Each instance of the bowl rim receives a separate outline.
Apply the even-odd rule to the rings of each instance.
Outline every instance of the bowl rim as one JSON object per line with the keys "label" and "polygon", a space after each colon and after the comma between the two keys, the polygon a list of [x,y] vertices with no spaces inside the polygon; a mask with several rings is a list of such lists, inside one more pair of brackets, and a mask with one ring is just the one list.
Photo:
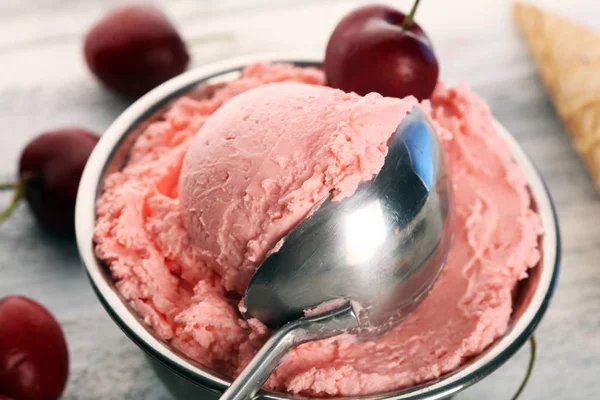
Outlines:
{"label": "bowl rim", "polygon": [[[75,219],[77,243],[81,259],[96,295],[111,317],[130,339],[146,352],[177,374],[213,392],[222,393],[231,381],[218,376],[207,368],[192,364],[151,334],[150,328],[141,322],[106,279],[103,266],[94,253],[93,237],[96,215],[95,204],[105,170],[116,150],[137,125],[168,102],[188,91],[198,84],[218,78],[224,82],[233,73],[254,62],[285,62],[303,66],[316,66],[321,64],[321,55],[307,53],[266,53],[232,58],[208,64],[186,72],[160,85],[129,106],[107,129],[92,153],[83,172],[77,196]],[[537,268],[542,267],[536,289],[526,309],[506,334],[499,338],[473,362],[435,380],[415,387],[386,393],[351,397],[357,399],[393,399],[397,400],[440,399],[462,390],[489,375],[510,358],[529,338],[545,313],[555,289],[559,272],[560,254],[560,238],[557,214],[549,191],[538,170],[517,141],[498,121],[493,120],[497,131],[509,144],[513,158],[525,173],[529,187],[541,218],[544,231],[541,241],[543,258]],[[262,391],[255,398],[260,399],[280,400],[299,398]]]}

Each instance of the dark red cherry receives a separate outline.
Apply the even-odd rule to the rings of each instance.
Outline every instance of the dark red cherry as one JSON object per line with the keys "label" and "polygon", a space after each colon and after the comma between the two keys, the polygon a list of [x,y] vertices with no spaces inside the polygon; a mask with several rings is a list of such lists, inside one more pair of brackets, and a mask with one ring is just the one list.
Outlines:
{"label": "dark red cherry", "polygon": [[127,5],[115,9],[98,22],[89,32],[85,38],[84,51],[86,62],[90,69],[105,86],[128,97],[137,98],[169,79],[185,71],[189,62],[189,54],[183,41],[176,29],[162,12],[154,6],[146,5]]}
{"label": "dark red cherry", "polygon": [[439,72],[439,66],[430,40],[418,24],[412,20],[418,2],[417,0],[408,20],[405,14],[393,8],[383,5],[369,5],[354,10],[340,21],[329,40],[323,65],[328,85],[346,91],[352,91],[362,95],[372,92],[377,92],[383,95],[402,98],[411,95],[420,100],[430,97],[437,83]]}
{"label": "dark red cherry", "polygon": [[79,182],[87,161],[99,138],[94,134],[83,129],[73,128],[59,130],[43,133],[27,145],[21,155],[19,170],[19,179],[24,189],[24,196],[40,226],[49,231],[65,234],[74,234],[74,211]]}
{"label": "dark red cherry", "polygon": [[55,233],[70,235],[74,234],[74,215],[77,192],[80,179],[87,160],[99,139],[96,135],[83,129],[74,128],[51,131],[41,134],[28,144],[22,152],[19,165],[19,180],[15,186],[15,191],[12,202],[0,215],[0,224],[8,217],[22,198],[26,200],[36,220],[43,229]]}
{"label": "dark red cherry", "polygon": [[28,298],[19,296],[10,296],[0,299],[0,399],[5,398],[20,400],[55,400],[59,398],[65,387],[68,375],[69,365],[68,349],[62,329],[53,316],[40,304]]}

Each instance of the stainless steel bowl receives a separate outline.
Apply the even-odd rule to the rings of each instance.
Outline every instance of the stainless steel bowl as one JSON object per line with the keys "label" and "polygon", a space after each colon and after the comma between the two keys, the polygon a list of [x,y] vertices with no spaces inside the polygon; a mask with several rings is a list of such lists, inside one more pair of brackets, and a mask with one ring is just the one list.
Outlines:
{"label": "stainless steel bowl", "polygon": [[[156,88],[129,107],[107,130],[90,157],[82,177],[78,194],[76,212],[76,229],[79,251],[93,287],[102,304],[120,328],[142,349],[147,352],[160,377],[178,398],[185,399],[214,397],[225,390],[231,380],[178,353],[166,342],[158,338],[130,307],[117,290],[109,270],[94,254],[92,238],[96,218],[95,204],[102,179],[106,174],[121,169],[125,162],[133,141],[148,123],[157,118],[172,100],[195,89],[200,84],[217,84],[237,77],[244,66],[256,61],[288,62],[304,66],[318,66],[320,58],[303,55],[268,54],[232,59],[207,65],[185,73]],[[488,349],[459,369],[436,380],[413,388],[376,395],[352,397],[356,399],[442,399],[461,391],[490,374],[505,362],[525,343],[543,316],[554,291],[559,270],[560,244],[557,216],[548,191],[536,168],[517,142],[500,124],[496,122],[497,131],[510,143],[513,157],[525,173],[536,209],[541,216],[544,233],[540,240],[542,258],[539,265],[531,271],[530,277],[522,282],[517,291],[513,315],[509,329],[505,335],[494,342]],[[290,395],[266,392],[260,392],[258,399],[288,399],[299,398]]]}

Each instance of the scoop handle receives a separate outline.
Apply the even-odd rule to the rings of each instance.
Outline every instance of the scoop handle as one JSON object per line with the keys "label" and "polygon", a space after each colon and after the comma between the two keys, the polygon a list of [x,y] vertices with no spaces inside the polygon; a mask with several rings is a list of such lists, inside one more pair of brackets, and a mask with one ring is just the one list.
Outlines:
{"label": "scoop handle", "polygon": [[289,352],[301,344],[311,341],[323,339],[341,334],[351,329],[358,327],[358,318],[351,304],[348,300],[340,306],[332,310],[313,316],[301,318],[285,325],[273,334],[262,347],[220,398],[222,400],[246,400],[254,398],[264,383]]}

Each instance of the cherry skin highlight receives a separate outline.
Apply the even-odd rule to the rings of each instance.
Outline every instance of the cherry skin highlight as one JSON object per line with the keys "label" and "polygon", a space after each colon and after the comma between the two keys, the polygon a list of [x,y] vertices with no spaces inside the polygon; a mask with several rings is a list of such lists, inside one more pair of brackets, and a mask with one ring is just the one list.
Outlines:
{"label": "cherry skin highlight", "polygon": [[370,5],[356,9],[341,20],[330,37],[323,66],[329,86],[364,95],[370,92],[377,92],[384,96],[403,98],[410,95],[422,100],[430,97],[437,83],[439,72],[439,66],[430,41],[426,34],[416,22],[412,21],[408,28],[403,27],[407,15],[397,10],[383,5]]}

